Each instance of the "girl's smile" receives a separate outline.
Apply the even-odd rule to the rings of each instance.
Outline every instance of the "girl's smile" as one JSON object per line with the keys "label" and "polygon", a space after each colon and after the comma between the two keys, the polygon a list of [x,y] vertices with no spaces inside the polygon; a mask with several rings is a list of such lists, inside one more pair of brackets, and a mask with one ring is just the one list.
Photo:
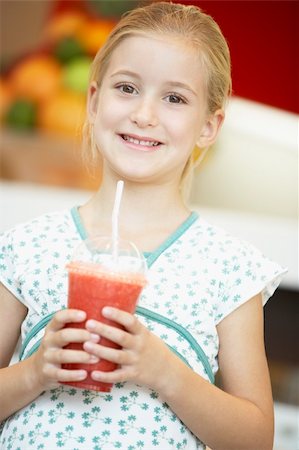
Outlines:
{"label": "girl's smile", "polygon": [[120,137],[125,143],[128,147],[134,150],[146,152],[150,152],[157,151],[163,144],[163,143],[150,137],[130,134],[131,135],[125,134],[120,134]]}

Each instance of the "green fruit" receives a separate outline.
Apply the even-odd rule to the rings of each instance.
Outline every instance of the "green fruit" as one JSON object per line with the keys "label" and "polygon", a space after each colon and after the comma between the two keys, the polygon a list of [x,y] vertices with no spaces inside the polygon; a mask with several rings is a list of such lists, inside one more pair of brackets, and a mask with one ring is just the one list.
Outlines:
{"label": "green fruit", "polygon": [[56,47],[54,49],[54,56],[63,64],[64,64],[76,58],[80,57],[84,55],[84,50],[79,41],[73,37],[65,37],[57,43]]}
{"label": "green fruit", "polygon": [[114,1],[108,0],[88,0],[88,5],[94,12],[99,14],[102,16],[110,18],[118,18],[124,13],[134,8],[138,5],[139,0],[112,0]]}
{"label": "green fruit", "polygon": [[14,101],[8,110],[4,118],[4,122],[10,127],[15,129],[22,130],[30,129],[34,128],[36,124],[37,110],[37,106],[32,101],[19,99]]}
{"label": "green fruit", "polygon": [[90,66],[92,61],[89,57],[83,57],[82,58],[78,58],[70,62],[64,67],[63,76],[63,83],[66,88],[79,92],[86,93],[88,85],[89,77]]}

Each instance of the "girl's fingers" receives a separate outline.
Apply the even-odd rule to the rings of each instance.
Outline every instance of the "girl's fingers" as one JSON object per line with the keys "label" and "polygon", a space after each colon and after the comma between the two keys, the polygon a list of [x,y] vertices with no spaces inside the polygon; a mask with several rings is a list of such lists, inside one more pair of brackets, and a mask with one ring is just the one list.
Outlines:
{"label": "girl's fingers", "polygon": [[120,349],[116,349],[109,347],[94,344],[90,342],[85,342],[83,345],[84,350],[89,353],[99,358],[100,359],[104,359],[115,363],[119,365],[123,365],[132,364],[134,359],[133,353],[127,351],[123,351]]}
{"label": "girl's fingers", "polygon": [[128,348],[131,346],[133,337],[131,334],[122,329],[99,322],[92,320],[86,321],[86,327],[88,331],[94,334],[98,334],[101,337],[106,338],[111,341],[119,345],[124,348]]}
{"label": "girl's fingers", "polygon": [[62,382],[63,381],[81,381],[87,378],[87,372],[84,370],[69,370],[59,369],[58,374],[58,381]]}
{"label": "girl's fingers", "polygon": [[122,310],[116,308],[110,307],[104,307],[102,310],[102,315],[106,318],[116,322],[123,326],[126,329],[131,333],[133,334],[137,334],[139,330],[140,324],[136,317],[132,314]]}
{"label": "girl's fingers", "polygon": [[129,346],[131,342],[131,337],[140,333],[142,326],[138,320],[134,315],[116,308],[108,307],[104,307],[102,311],[102,315],[106,318],[122,326],[125,330],[104,324],[104,323],[94,320],[88,320],[85,325],[88,331],[96,333],[113,341],[117,343],[123,347]]}
{"label": "girl's fingers", "polygon": [[130,375],[129,370],[121,368],[120,368],[110,372],[94,371],[92,371],[90,375],[93,380],[101,382],[110,383],[116,383],[120,382],[127,381],[132,378],[134,374]]}
{"label": "girl's fingers", "polygon": [[99,358],[95,355],[92,355],[80,350],[55,349],[54,349],[50,349],[45,352],[45,358],[48,362],[52,364],[75,363],[93,364],[98,362]]}
{"label": "girl's fingers", "polygon": [[53,379],[57,380],[59,382],[67,381],[71,382],[72,381],[81,381],[87,378],[87,371],[83,370],[74,370],[58,369],[50,368],[49,371],[48,375]]}
{"label": "girl's fingers", "polygon": [[75,323],[79,323],[85,320],[86,320],[86,314],[84,311],[72,309],[64,309],[60,311],[59,311],[55,314],[50,322],[46,328],[50,331],[57,331],[64,327],[65,324],[75,322]]}
{"label": "girl's fingers", "polygon": [[[132,314],[128,312],[121,310],[117,308],[109,307],[104,307],[102,310],[102,315],[106,318],[121,325],[131,333],[133,334],[138,333],[140,324],[136,317]],[[88,320],[87,323],[89,322]]]}
{"label": "girl's fingers", "polygon": [[89,340],[93,342],[98,342],[100,338],[98,334],[91,333],[85,329],[65,328],[60,330],[55,333],[51,333],[48,337],[51,341],[52,346],[60,348],[70,343],[81,343]]}

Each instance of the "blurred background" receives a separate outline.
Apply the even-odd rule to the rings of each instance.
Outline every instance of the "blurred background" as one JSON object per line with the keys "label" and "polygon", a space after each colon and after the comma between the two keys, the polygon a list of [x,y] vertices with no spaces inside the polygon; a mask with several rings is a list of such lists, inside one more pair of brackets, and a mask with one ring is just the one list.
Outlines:
{"label": "blurred background", "polygon": [[[275,450],[299,450],[299,363],[298,340],[299,294],[298,269],[298,119],[299,107],[298,84],[299,38],[298,34],[299,4],[295,1],[211,1],[180,1],[199,6],[216,19],[229,43],[232,58],[233,96],[228,106],[226,121],[217,144],[212,148],[196,173],[190,203],[209,219],[237,235],[250,241],[289,270],[281,286],[265,307],[265,336],[275,402],[276,427]],[[43,212],[72,206],[84,202],[101,181],[101,167],[97,168],[95,175],[91,175],[82,162],[80,148],[81,127],[84,120],[86,91],[90,63],[121,14],[139,4],[139,1],[97,0],[44,0],[36,1],[0,0],[0,31],[1,60],[0,64],[0,149],[1,153],[0,176],[0,231]]]}

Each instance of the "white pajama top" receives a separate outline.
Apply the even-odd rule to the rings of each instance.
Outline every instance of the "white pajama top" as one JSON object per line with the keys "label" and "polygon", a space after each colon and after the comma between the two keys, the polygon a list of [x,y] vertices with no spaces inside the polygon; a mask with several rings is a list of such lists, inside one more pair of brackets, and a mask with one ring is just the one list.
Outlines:
{"label": "white pajama top", "polygon": [[[253,246],[230,235],[223,230],[206,222],[197,212],[193,212],[185,222],[154,252],[146,255],[148,267],[148,283],[140,297],[136,312],[138,319],[165,342],[176,355],[197,373],[213,384],[218,367],[218,352],[219,346],[217,326],[221,320],[255,295],[261,292],[264,304],[277,287],[285,270],[265,257]],[[73,450],[110,450],[114,449],[137,450],[161,449],[165,450],[184,449],[188,450],[205,449],[205,445],[194,436],[156,392],[142,386],[127,382],[115,384],[109,394],[62,385],[58,388],[46,392],[3,422],[0,434],[0,450],[56,449]],[[20,359],[30,356],[39,346],[45,327],[55,312],[67,306],[68,275],[65,267],[77,245],[87,236],[76,208],[68,210],[47,214],[3,233],[0,243],[0,280],[28,309],[28,313],[22,325],[21,336],[22,345]]]}

